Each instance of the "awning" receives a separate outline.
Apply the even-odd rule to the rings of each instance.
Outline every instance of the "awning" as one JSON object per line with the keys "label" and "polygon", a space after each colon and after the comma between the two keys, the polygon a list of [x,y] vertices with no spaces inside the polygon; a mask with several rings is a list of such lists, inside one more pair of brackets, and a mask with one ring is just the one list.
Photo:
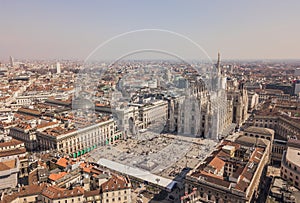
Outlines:
{"label": "awning", "polygon": [[73,158],[77,158],[77,154],[75,153],[73,153]]}

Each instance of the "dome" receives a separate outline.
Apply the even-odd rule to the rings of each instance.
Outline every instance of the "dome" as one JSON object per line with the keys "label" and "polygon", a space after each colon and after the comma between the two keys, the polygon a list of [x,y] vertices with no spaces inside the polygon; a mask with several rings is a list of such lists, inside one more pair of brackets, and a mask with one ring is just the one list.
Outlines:
{"label": "dome", "polygon": [[94,103],[88,99],[84,98],[77,98],[73,100],[72,105],[73,110],[83,110],[94,109]]}

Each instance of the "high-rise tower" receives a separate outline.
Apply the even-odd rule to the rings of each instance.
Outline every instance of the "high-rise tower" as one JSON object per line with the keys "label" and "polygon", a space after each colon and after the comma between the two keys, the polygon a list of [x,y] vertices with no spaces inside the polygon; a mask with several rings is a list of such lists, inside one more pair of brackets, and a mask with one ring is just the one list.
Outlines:
{"label": "high-rise tower", "polygon": [[14,59],[11,55],[10,57],[10,66],[13,67],[14,67]]}
{"label": "high-rise tower", "polygon": [[61,69],[60,64],[58,61],[56,65],[56,70],[57,74],[60,74],[61,73]]}

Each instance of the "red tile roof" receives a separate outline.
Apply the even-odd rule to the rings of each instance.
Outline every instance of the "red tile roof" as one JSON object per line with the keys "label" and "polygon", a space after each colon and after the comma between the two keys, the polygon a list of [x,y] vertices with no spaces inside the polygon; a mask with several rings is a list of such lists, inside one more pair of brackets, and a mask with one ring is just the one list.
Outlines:
{"label": "red tile roof", "polygon": [[55,181],[62,178],[63,177],[68,173],[66,172],[61,172],[57,174],[50,174],[48,178],[51,180]]}
{"label": "red tile roof", "polygon": [[84,193],[84,189],[80,187],[77,187],[71,190],[69,190],[61,188],[54,186],[47,186],[49,187],[45,187],[42,192],[42,195],[50,199],[60,199],[74,197],[82,196]]}
{"label": "red tile roof", "polygon": [[129,188],[128,182],[125,177],[117,176],[112,176],[109,180],[101,185],[102,192],[103,191],[114,191],[118,190],[125,189]]}

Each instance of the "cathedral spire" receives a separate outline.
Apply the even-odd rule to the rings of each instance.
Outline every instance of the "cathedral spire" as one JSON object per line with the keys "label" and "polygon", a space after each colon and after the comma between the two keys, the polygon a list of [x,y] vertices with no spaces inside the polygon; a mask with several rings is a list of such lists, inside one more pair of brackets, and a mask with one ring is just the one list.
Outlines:
{"label": "cathedral spire", "polygon": [[218,75],[221,75],[221,71],[220,60],[220,52],[218,52],[218,56],[217,67]]}

